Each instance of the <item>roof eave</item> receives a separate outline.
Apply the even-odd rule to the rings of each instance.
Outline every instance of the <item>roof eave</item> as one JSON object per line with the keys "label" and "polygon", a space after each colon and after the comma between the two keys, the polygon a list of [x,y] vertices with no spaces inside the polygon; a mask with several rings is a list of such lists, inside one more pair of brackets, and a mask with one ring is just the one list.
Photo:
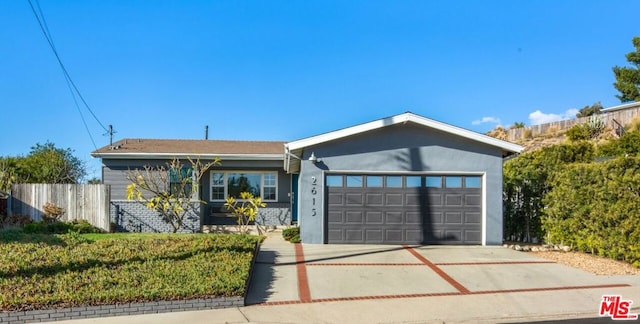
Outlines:
{"label": "roof eave", "polygon": [[94,157],[106,159],[159,159],[188,158],[212,159],[219,158],[223,160],[258,160],[283,161],[283,154],[205,154],[189,153],[191,154],[183,153],[105,153],[95,152],[91,154]]}
{"label": "roof eave", "polygon": [[376,129],[401,123],[412,122],[438,130],[467,138],[482,143],[500,148],[505,151],[516,153],[521,152],[524,148],[518,145],[454,126],[433,120],[407,112],[406,113],[358,125],[319,135],[303,139],[285,144],[285,150],[292,151],[319,144]]}

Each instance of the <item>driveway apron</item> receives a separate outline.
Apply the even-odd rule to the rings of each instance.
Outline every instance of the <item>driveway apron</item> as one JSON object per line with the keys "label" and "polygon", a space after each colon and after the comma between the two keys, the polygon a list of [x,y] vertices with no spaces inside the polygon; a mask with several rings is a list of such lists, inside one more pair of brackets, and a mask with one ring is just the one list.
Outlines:
{"label": "driveway apron", "polygon": [[628,287],[637,284],[636,278],[620,276],[598,276],[524,253],[500,247],[462,246],[331,245],[314,245],[292,244],[274,234],[266,239],[260,248],[246,300],[247,304],[275,305],[339,301],[429,297],[557,291]]}

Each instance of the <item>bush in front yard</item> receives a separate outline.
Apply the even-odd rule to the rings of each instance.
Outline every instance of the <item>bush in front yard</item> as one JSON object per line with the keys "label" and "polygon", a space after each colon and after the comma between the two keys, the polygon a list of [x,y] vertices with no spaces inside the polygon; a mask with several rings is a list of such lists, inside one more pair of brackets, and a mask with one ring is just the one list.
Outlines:
{"label": "bush in front yard", "polygon": [[100,233],[105,231],[92,225],[86,220],[74,220],[70,222],[59,222],[61,221],[51,222],[41,221],[29,223],[24,226],[24,232],[30,234],[62,234],[66,233],[70,231],[81,233]]}
{"label": "bush in front yard", "polygon": [[292,227],[283,230],[283,237],[284,239],[293,243],[298,243],[301,241],[300,238],[300,228],[298,227]]}

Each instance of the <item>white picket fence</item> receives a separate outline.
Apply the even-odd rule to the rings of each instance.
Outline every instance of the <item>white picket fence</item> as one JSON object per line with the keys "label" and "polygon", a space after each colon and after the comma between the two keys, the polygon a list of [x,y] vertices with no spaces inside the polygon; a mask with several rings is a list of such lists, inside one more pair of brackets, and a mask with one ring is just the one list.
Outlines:
{"label": "white picket fence", "polygon": [[18,215],[29,215],[33,221],[37,221],[42,220],[43,206],[49,202],[63,208],[65,213],[60,220],[69,221],[76,219],[84,219],[94,226],[101,228],[108,231],[110,223],[109,209],[110,195],[110,186],[102,184],[14,184],[12,186],[10,199],[9,214]]}

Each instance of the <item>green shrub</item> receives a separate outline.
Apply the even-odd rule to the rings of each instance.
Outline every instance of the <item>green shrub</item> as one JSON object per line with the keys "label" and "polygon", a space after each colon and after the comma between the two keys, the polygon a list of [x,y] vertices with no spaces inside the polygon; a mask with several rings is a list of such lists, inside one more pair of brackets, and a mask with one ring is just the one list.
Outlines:
{"label": "green shrub", "polygon": [[292,243],[300,243],[301,241],[300,236],[301,235],[297,234],[293,236],[289,241]]}
{"label": "green shrub", "polygon": [[282,233],[284,239],[288,241],[290,241],[294,243],[298,243],[297,242],[293,242],[292,239],[297,236],[298,240],[299,243],[300,239],[299,237],[300,233],[300,228],[298,227],[292,227],[290,228],[284,229]]}
{"label": "green shrub", "polygon": [[19,215],[21,214],[8,216],[9,215],[1,215],[0,213],[0,228],[5,227],[23,227],[27,224],[32,222],[31,217],[28,215]]}
{"label": "green shrub", "polygon": [[71,222],[71,223],[73,227],[73,231],[83,234],[88,233],[101,233],[105,232],[101,229],[92,225],[86,220],[81,219],[77,219]]}
{"label": "green shrub", "polygon": [[23,231],[30,234],[65,234],[69,232],[69,231],[81,233],[81,234],[88,233],[101,233],[105,231],[92,225],[86,220],[74,220],[70,222],[62,222],[58,221],[54,222],[50,222],[42,221],[29,223],[24,226]]}
{"label": "green shrub", "polygon": [[635,265],[640,262],[640,216],[637,211],[640,210],[640,199],[638,199],[640,184],[640,158],[620,158],[599,163],[578,163],[565,166],[550,182],[551,189],[544,198],[545,207],[542,212],[547,216],[542,218],[542,226],[547,231],[550,243],[559,243],[572,246],[580,250],[619,260],[623,260]]}
{"label": "green shrub", "polygon": [[46,233],[47,231],[47,223],[46,225],[43,221],[40,221],[36,222],[32,222],[24,226],[23,231],[26,233],[32,234],[41,233]]}
{"label": "green shrub", "polygon": [[619,139],[612,139],[598,147],[598,154],[601,156],[612,157],[630,155],[637,155],[640,151],[640,131],[634,131],[623,134]]}
{"label": "green shrub", "polygon": [[567,129],[566,136],[567,136],[569,140],[574,141],[584,140],[588,140],[592,137],[591,136],[589,128],[586,124],[576,124],[568,130]]}

